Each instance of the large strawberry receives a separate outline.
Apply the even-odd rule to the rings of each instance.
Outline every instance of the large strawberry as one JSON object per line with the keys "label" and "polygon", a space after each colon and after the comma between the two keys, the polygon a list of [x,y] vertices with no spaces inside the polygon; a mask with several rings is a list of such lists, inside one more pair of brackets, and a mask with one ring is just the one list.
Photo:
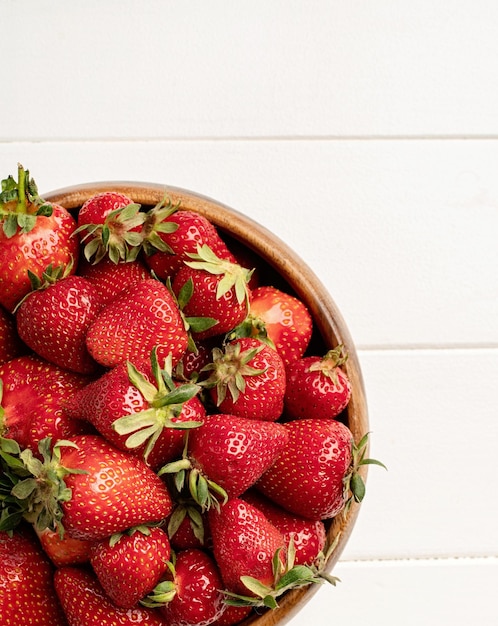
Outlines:
{"label": "large strawberry", "polygon": [[84,245],[84,255],[87,260],[96,263],[106,257],[115,263],[132,260],[136,258],[141,248],[142,239],[141,230],[146,214],[140,211],[140,205],[136,204],[125,194],[113,191],[104,191],[96,194],[88,199],[78,211],[78,227],[76,231]]}
{"label": "large strawberry", "polygon": [[91,282],[80,276],[72,275],[60,278],[57,269],[53,275],[48,271],[43,275],[44,281],[23,300],[17,311],[17,328],[19,336],[34,352],[48,361],[72,371],[87,374],[95,372],[98,366],[88,351],[85,341],[87,331],[101,309],[101,303],[96,289]]}
{"label": "large strawberry", "polygon": [[64,369],[33,355],[23,355],[0,366],[0,436],[15,439],[21,447],[28,447],[36,452],[39,441],[49,436],[55,441],[88,431],[87,425],[66,416],[63,407],[69,398],[88,383],[87,377]]}
{"label": "large strawberry", "polygon": [[248,418],[269,421],[275,421],[282,415],[286,382],[285,366],[279,354],[270,346],[254,338],[240,338],[227,343],[223,349],[214,348],[212,362],[204,368],[204,372],[209,372],[211,376],[201,384],[209,389],[213,401],[221,412]]}
{"label": "large strawberry", "polygon": [[99,581],[106,593],[116,606],[124,608],[131,608],[152,591],[167,569],[170,558],[170,544],[166,532],[159,527],[141,526],[96,542],[91,549],[90,561]]}
{"label": "large strawberry", "polygon": [[54,578],[55,588],[68,622],[69,626],[137,626],[164,626],[164,622],[157,611],[138,605],[130,609],[116,607],[104,591],[93,572],[86,569],[70,566],[57,569]]}
{"label": "large strawberry", "polygon": [[157,346],[158,359],[162,362],[170,353],[175,366],[187,349],[188,337],[183,320],[175,300],[165,285],[154,279],[136,281],[125,289],[105,307],[100,312],[89,328],[86,337],[86,342],[89,352],[97,362],[106,367],[113,367],[125,360],[136,361],[149,357],[152,349]]}
{"label": "large strawberry", "polygon": [[[168,516],[173,508],[171,498],[163,481],[142,461],[136,457],[120,451],[98,435],[80,435],[56,444],[50,454],[50,440],[43,440],[40,444],[43,462],[36,459],[28,448],[21,452],[20,459],[24,464],[24,471],[28,470],[30,475],[19,480],[12,490],[12,495],[18,498],[27,518],[35,523],[38,529],[49,528],[67,532],[69,536],[85,540],[97,540],[142,524],[159,522]],[[13,467],[13,473],[20,471]]]}
{"label": "large strawberry", "polygon": [[223,613],[226,607],[222,590],[223,584],[217,564],[210,555],[200,549],[188,549],[177,553],[175,563],[171,568],[171,580],[167,579],[158,585],[154,591],[144,602],[152,607],[158,606],[168,626],[208,626],[219,618]]}
{"label": "large strawberry", "polygon": [[217,256],[209,246],[204,245],[197,248],[197,253],[187,255],[190,259],[179,269],[174,278],[172,285],[173,290],[177,298],[188,283],[192,285],[191,296],[182,308],[184,314],[188,317],[213,319],[217,322],[208,329],[193,333],[195,339],[205,339],[209,337],[225,334],[241,323],[249,312],[250,291],[248,284],[251,272],[236,263]]}
{"label": "large strawberry", "polygon": [[188,484],[192,495],[202,508],[216,507],[220,495],[233,498],[240,495],[256,482],[266,469],[270,467],[287,444],[287,432],[282,424],[224,414],[207,415],[203,425],[189,432],[186,458],[167,465],[160,470],[159,474],[181,472],[189,472]]}
{"label": "large strawberry", "polygon": [[26,352],[26,348],[22,343],[17,333],[17,331],[14,317],[1,306],[0,307],[0,365]]}
{"label": "large strawberry", "polygon": [[303,357],[291,363],[287,368],[287,386],[285,396],[285,410],[287,418],[296,419],[305,417],[322,418],[335,418],[347,407],[351,395],[352,387],[348,377],[342,366],[347,359],[342,346],[338,347],[327,352],[324,357],[314,356]]}
{"label": "large strawberry", "polygon": [[40,278],[48,266],[71,266],[71,273],[76,270],[79,251],[78,239],[71,236],[76,226],[76,221],[70,213],[60,205],[46,203],[39,197],[35,183],[29,176],[29,172],[19,165],[17,183],[11,176],[3,181],[0,197],[0,304],[12,312],[20,300],[32,289],[28,271]]}
{"label": "large strawberry", "polygon": [[65,626],[66,622],[54,588],[53,577],[53,566],[41,548],[36,537],[28,526],[10,533],[0,531],[0,619],[2,626],[17,626],[21,624],[36,624],[36,626]]}
{"label": "large strawberry", "polygon": [[340,421],[308,418],[288,422],[284,424],[289,436],[287,445],[273,465],[263,475],[255,487],[276,503],[292,513],[315,520],[334,517],[354,499],[360,501],[364,494],[364,485],[358,470],[359,465],[379,462],[364,458],[367,441],[365,436],[356,447],[351,431]]}

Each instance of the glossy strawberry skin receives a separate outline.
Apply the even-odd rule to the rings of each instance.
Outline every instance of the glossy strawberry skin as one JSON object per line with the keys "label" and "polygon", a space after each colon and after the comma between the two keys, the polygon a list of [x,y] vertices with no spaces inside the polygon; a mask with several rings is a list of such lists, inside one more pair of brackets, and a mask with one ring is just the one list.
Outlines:
{"label": "glossy strawberry skin", "polygon": [[172,509],[172,501],[166,486],[156,474],[142,461],[136,457],[120,451],[98,435],[81,435],[70,439],[77,447],[62,447],[60,464],[67,468],[85,470],[85,474],[68,474],[65,478],[65,483],[72,492],[72,498],[62,504],[64,514],[62,523],[69,536],[85,540],[98,540],[139,525],[161,521],[169,515]]}
{"label": "glossy strawberry skin", "polygon": [[277,550],[281,549],[285,553],[285,542],[282,534],[259,510],[243,500],[238,498],[233,498],[220,508],[219,512],[214,509],[209,510],[209,519],[213,542],[214,555],[220,569],[224,583],[229,591],[245,595],[252,595],[240,580],[240,576],[250,576],[269,586],[273,583],[272,561]]}
{"label": "glossy strawberry skin", "polygon": [[56,204],[52,204],[53,213],[50,217],[38,216],[35,227],[27,233],[19,232],[8,239],[0,227],[0,303],[11,313],[23,297],[31,291],[31,283],[28,274],[28,269],[39,278],[51,263],[53,267],[72,265],[71,272],[76,272],[79,252],[78,238],[71,236],[76,227],[76,221],[66,209]]}
{"label": "glossy strawberry skin", "polygon": [[17,329],[20,337],[32,350],[45,359],[69,370],[89,375],[98,368],[87,349],[85,339],[88,328],[95,319],[101,308],[101,303],[95,288],[87,279],[74,275],[63,278],[46,288],[31,292],[17,310]]}
{"label": "glossy strawberry skin", "polygon": [[345,505],[346,497],[343,481],[351,467],[353,436],[349,429],[341,422],[335,420],[309,419],[293,420],[284,424],[289,436],[287,445],[275,462],[256,484],[256,488],[273,501],[292,513],[315,520],[331,518],[338,514]]}
{"label": "glossy strawberry skin", "polygon": [[135,605],[153,589],[167,568],[167,563],[170,559],[170,544],[167,534],[160,527],[150,527],[146,534],[137,530],[131,534],[122,534],[117,543],[111,545],[108,538],[96,542],[91,549],[90,561],[99,581],[106,593],[116,606],[124,608],[131,608]]}
{"label": "glossy strawberry skin", "polygon": [[0,366],[0,379],[3,383],[3,394],[0,404],[3,409],[3,415],[0,421],[0,433],[5,437],[15,439],[21,447],[36,451],[39,441],[45,437],[51,437],[54,441],[87,432],[88,428],[85,424],[71,419],[63,412],[66,400],[88,383],[88,378],[80,374],[67,371],[34,355],[23,355]]}
{"label": "glossy strawberry skin", "polygon": [[60,567],[68,565],[75,565],[89,562],[91,549],[93,545],[93,541],[85,541],[69,537],[67,534],[63,537],[56,531],[46,528],[39,531],[35,529],[42,548],[55,566]]}
{"label": "glossy strawberry skin", "polygon": [[1,306],[0,307],[0,365],[26,352],[27,350],[18,336],[14,317]]}
{"label": "glossy strawberry skin", "polygon": [[251,296],[251,316],[263,322],[268,336],[273,342],[277,351],[286,365],[303,356],[310,342],[313,328],[313,323],[311,315],[307,308],[301,300],[274,287],[264,285],[253,290]]}
{"label": "glossy strawberry skin", "polygon": [[16,529],[11,537],[7,532],[0,531],[0,613],[2,626],[16,626],[20,624],[35,624],[39,626],[65,626],[66,622],[56,595],[53,582],[53,566],[41,548],[35,536],[28,527],[21,529]]}
{"label": "glossy strawberry skin", "polygon": [[196,549],[191,549],[178,552],[176,556],[174,581],[176,589],[174,598],[160,610],[165,619],[168,626],[194,626],[198,625],[207,626],[216,620],[224,613],[225,607],[222,594],[223,584],[218,567],[212,557],[202,550]]}
{"label": "glossy strawberry skin", "polygon": [[87,348],[95,360],[105,367],[113,367],[125,360],[134,361],[149,357],[152,349],[157,345],[157,356],[161,363],[171,352],[174,365],[178,362],[185,352],[188,344],[188,337],[176,303],[165,285],[154,279],[135,282],[122,291],[115,299],[102,309],[88,330],[86,338]]}
{"label": "glossy strawberry skin", "polygon": [[272,465],[287,443],[287,433],[283,424],[250,419],[224,414],[209,415],[202,426],[190,432],[188,454],[193,466],[208,478],[224,488],[230,497],[237,497],[256,482],[263,472]]}
{"label": "glossy strawberry skin", "polygon": [[56,591],[68,620],[69,626],[137,626],[165,626],[158,612],[138,605],[130,609],[124,609],[115,606],[105,593],[94,573],[90,570],[68,566],[57,569],[55,574],[54,581]]}

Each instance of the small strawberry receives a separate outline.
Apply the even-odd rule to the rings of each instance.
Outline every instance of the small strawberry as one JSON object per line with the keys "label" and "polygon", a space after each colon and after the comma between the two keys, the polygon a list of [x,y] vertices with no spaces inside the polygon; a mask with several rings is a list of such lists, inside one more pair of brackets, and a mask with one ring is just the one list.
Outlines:
{"label": "small strawberry", "polygon": [[90,281],[82,277],[74,275],[60,277],[59,269],[48,268],[43,275],[43,283],[39,284],[22,302],[17,310],[17,330],[20,337],[34,352],[48,361],[75,372],[86,374],[96,371],[97,365],[87,350],[85,339],[88,328],[95,319],[101,307],[101,303],[96,290]]}
{"label": "small strawberry", "polygon": [[0,307],[0,365],[26,352],[26,348],[23,344],[18,336],[14,317],[1,306]]}
{"label": "small strawberry", "polygon": [[203,548],[210,547],[211,543],[208,518],[206,513],[202,513],[196,502],[188,502],[184,503],[179,501],[168,521],[168,534],[172,548],[176,551],[192,548]]}
{"label": "small strawberry", "polygon": [[10,176],[2,182],[0,196],[0,304],[12,312],[24,296],[31,291],[31,283],[28,271],[39,278],[49,265],[55,266],[70,266],[72,274],[76,270],[79,251],[78,240],[70,236],[76,227],[76,221],[70,213],[60,205],[47,203],[39,197],[35,182],[29,176],[29,172],[19,165],[17,182]]}
{"label": "small strawberry", "polygon": [[250,278],[251,272],[234,262],[219,257],[206,245],[198,246],[196,254],[188,253],[190,260],[185,262],[184,266],[179,269],[174,278],[172,285],[173,290],[177,297],[188,282],[192,282],[192,291],[191,296],[182,308],[184,315],[188,317],[215,319],[217,323],[206,330],[193,333],[195,340],[201,340],[210,337],[225,334],[241,323],[245,318],[249,310],[250,291],[248,285]]}
{"label": "small strawberry", "polygon": [[159,204],[148,212],[146,221],[144,225],[144,239],[145,261],[157,277],[162,280],[173,277],[184,263],[190,260],[188,253],[197,253],[197,246],[208,245],[217,256],[235,263],[236,259],[230,252],[220,236],[215,226],[205,217],[192,211],[182,210],[168,202]]}
{"label": "small strawberry", "polygon": [[142,526],[131,529],[126,533],[116,535],[96,542],[91,549],[90,562],[103,589],[116,606],[124,608],[131,608],[152,591],[168,567],[168,562],[170,558],[170,544],[167,534],[159,527]]}
{"label": "small strawberry", "polygon": [[[239,496],[257,481],[266,469],[270,467],[286,445],[287,439],[286,429],[282,424],[224,414],[208,415],[203,425],[189,432],[186,458],[162,467],[158,474],[179,473],[176,484],[188,483],[192,497],[204,510],[218,505],[218,497],[221,496],[225,499]],[[187,482],[185,472],[189,476]]]}
{"label": "small strawberry", "polygon": [[303,357],[290,364],[287,368],[287,387],[285,397],[285,408],[286,416],[291,419],[297,419],[305,417],[335,419],[348,405],[351,394],[351,384],[342,366],[347,361],[347,356],[343,352],[343,346],[338,346],[323,357],[313,356]]}
{"label": "small strawberry", "polygon": [[188,336],[179,310],[175,300],[165,285],[154,279],[133,282],[107,305],[100,312],[89,328],[86,337],[87,348],[95,360],[105,367],[113,367],[125,360],[136,361],[149,357],[152,349],[157,346],[158,359],[162,362],[171,353],[174,366],[181,359],[187,348]]}
{"label": "small strawberry", "polygon": [[70,626],[137,626],[164,626],[164,622],[157,611],[138,605],[130,609],[116,607],[106,594],[93,572],[86,569],[70,566],[57,569],[54,578],[54,585],[68,622]]}
{"label": "small strawberry", "polygon": [[73,420],[66,415],[63,408],[66,400],[88,383],[87,377],[64,369],[33,355],[23,355],[0,366],[0,436],[15,439],[22,448],[27,447],[36,452],[39,441],[50,436],[54,442],[87,431],[88,427],[84,423]]}
{"label": "small strawberry", "polygon": [[0,531],[0,619],[2,626],[17,626],[21,624],[36,624],[36,626],[65,626],[66,622],[54,588],[53,579],[53,566],[41,548],[36,537],[29,527],[22,527],[11,533]]}
{"label": "small strawberry", "polygon": [[42,548],[55,566],[60,567],[67,565],[75,565],[89,562],[91,549],[93,545],[93,541],[86,541],[69,537],[67,534],[62,538],[58,532],[46,528],[42,530],[35,529]]}
{"label": "small strawberry", "polygon": [[92,264],[83,258],[78,267],[78,275],[90,280],[97,290],[100,300],[104,306],[118,295],[130,284],[139,280],[149,279],[152,277],[150,272],[142,261],[138,259],[132,261],[115,263],[107,257],[105,257],[96,264]]}
{"label": "small strawberry", "polygon": [[[25,466],[19,470],[13,465],[12,472],[22,472],[22,477],[12,489],[12,496],[18,499],[27,519],[35,524],[37,529],[49,528],[82,540],[98,540],[139,525],[159,522],[169,515],[173,507],[170,495],[164,483],[142,460],[119,450],[98,435],[81,435],[55,444],[51,455],[49,440],[43,440],[40,445],[43,462],[35,458],[29,449],[22,450],[19,458]],[[24,477],[26,470],[31,474]]]}
{"label": "small strawberry", "polygon": [[212,362],[204,368],[204,372],[209,372],[210,376],[201,384],[209,389],[212,400],[221,412],[248,418],[275,422],[281,415],[283,410],[286,379],[285,366],[280,356],[274,349],[257,339],[251,338],[241,338],[227,343],[224,349],[214,348]]}
{"label": "small strawberry", "polygon": [[152,607],[158,606],[167,626],[208,626],[219,618],[223,613],[226,607],[222,590],[223,584],[218,567],[213,558],[203,551],[198,549],[188,549],[177,553],[175,563],[171,568],[172,580],[166,580],[159,584],[154,591],[143,603]]}
{"label": "small strawberry", "polygon": [[125,194],[113,191],[105,191],[94,195],[87,200],[80,209],[78,215],[78,227],[76,231],[84,245],[84,257],[93,263],[98,263],[107,256],[112,262],[127,261],[135,259],[139,253],[142,242],[141,230],[145,217],[145,213],[140,211],[140,205],[136,204]]}
{"label": "small strawberry", "polygon": [[265,285],[254,289],[251,294],[250,316],[246,323],[247,327],[241,334],[267,337],[271,341],[286,365],[299,358],[305,353],[311,339],[313,327],[312,317],[308,309],[303,302],[294,296],[274,287]]}
{"label": "small strawberry", "polygon": [[363,499],[365,487],[358,470],[361,465],[376,463],[382,465],[379,461],[364,458],[367,442],[367,435],[356,446],[351,431],[340,421],[308,418],[291,421],[283,424],[289,435],[288,444],[273,465],[267,470],[256,484],[256,488],[273,501],[290,512],[313,520],[333,518],[354,500],[358,502]]}

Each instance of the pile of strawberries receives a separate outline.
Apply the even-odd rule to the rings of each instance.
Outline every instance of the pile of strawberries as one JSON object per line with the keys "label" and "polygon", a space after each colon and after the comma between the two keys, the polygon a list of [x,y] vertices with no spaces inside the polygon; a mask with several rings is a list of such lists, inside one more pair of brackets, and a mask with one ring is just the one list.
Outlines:
{"label": "pile of strawberries", "polygon": [[266,283],[263,266],[247,267],[247,252],[229,244],[208,219],[165,200],[154,207],[142,207],[121,193],[111,191],[94,195],[74,214],[59,205],[43,202],[28,171],[19,166],[18,177],[3,179],[0,200],[0,608],[3,626],[18,624],[85,626],[91,624],[179,626],[238,623],[252,612],[278,608],[278,598],[292,587],[336,580],[323,570],[332,546],[326,545],[326,523],[365,494],[358,466],[376,461],[365,458],[366,437],[356,443],[342,418],[352,390],[342,365],[347,357],[340,345],[324,354],[309,353],[314,324],[307,307],[286,289]]}

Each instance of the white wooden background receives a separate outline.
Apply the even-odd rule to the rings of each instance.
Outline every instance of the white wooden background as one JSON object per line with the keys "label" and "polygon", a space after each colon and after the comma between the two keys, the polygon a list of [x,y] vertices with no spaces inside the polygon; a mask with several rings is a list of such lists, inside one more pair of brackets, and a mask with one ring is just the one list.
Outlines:
{"label": "white wooden background", "polygon": [[255,218],[293,246],[329,288],[356,341],[366,383],[372,434],[372,455],[383,460],[390,469],[370,468],[367,496],[354,531],[335,573],[343,580],[337,588],[322,587],[291,626],[340,624],[384,626],[497,625],[498,547],[497,448],[498,304],[498,3],[493,0],[331,0],[172,1],[164,0],[24,0],[0,0],[1,22],[0,174],[14,173],[18,160],[31,170],[42,191],[97,180],[137,180],[171,184],[209,195]]}

